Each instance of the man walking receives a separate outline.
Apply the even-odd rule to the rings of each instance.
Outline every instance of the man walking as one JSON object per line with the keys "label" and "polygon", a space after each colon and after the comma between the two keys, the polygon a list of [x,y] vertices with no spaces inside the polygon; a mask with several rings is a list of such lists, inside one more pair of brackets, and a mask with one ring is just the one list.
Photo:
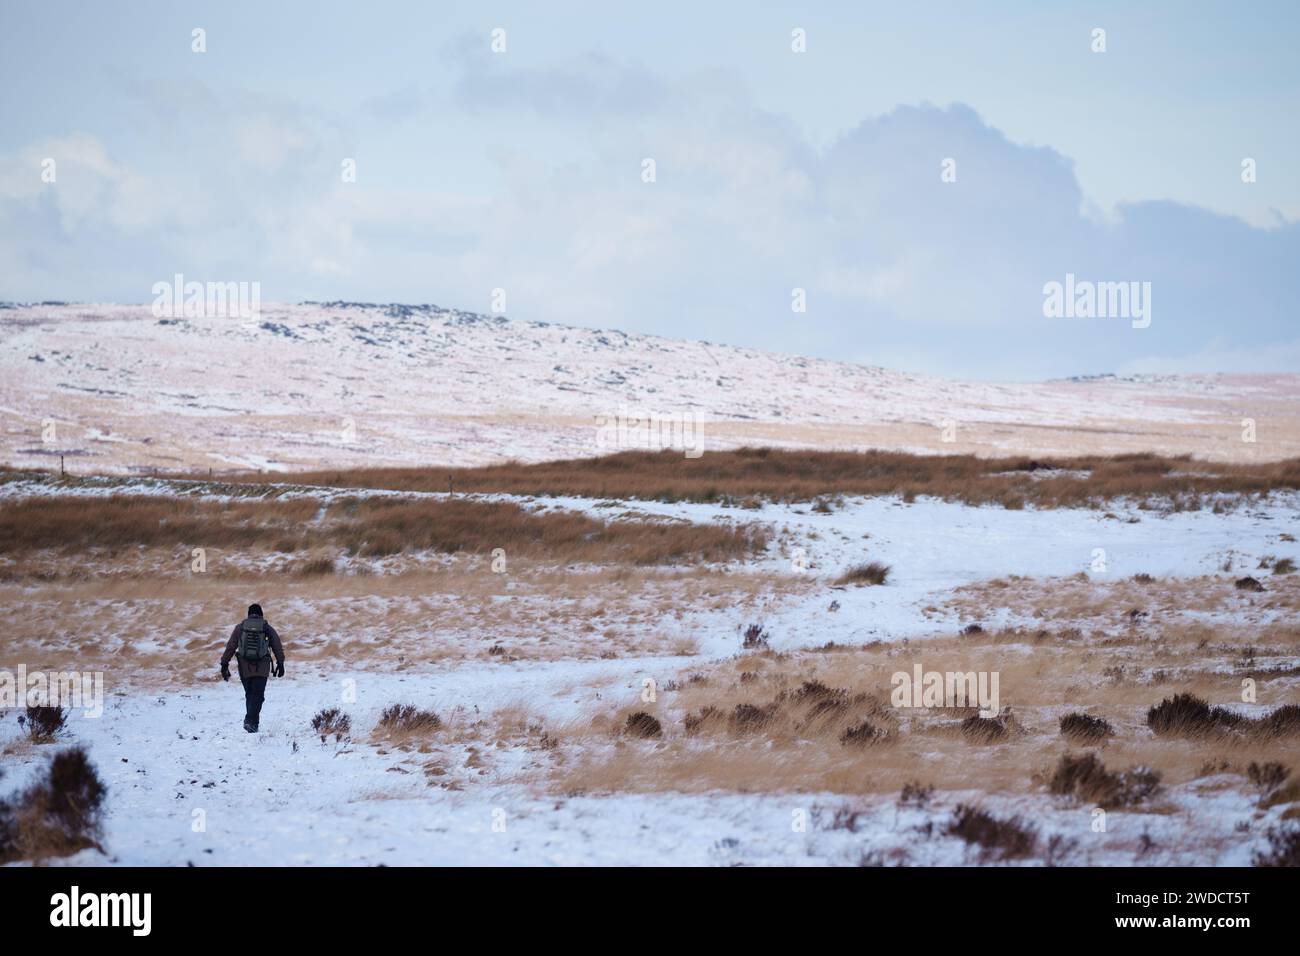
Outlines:
{"label": "man walking", "polygon": [[[248,733],[256,733],[268,678],[273,673],[278,677],[284,677],[284,652],[279,635],[265,618],[260,604],[251,604],[248,609],[248,617],[233,629],[221,659],[221,675],[227,682],[230,678],[229,663],[232,657],[238,657],[238,671],[246,695],[246,714],[243,726]],[[271,664],[272,653],[277,663],[273,671]]]}

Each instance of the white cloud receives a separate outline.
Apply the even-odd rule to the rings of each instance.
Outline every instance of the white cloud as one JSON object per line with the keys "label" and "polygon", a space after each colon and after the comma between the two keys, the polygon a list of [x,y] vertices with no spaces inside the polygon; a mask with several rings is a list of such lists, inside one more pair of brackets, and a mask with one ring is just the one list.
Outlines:
{"label": "white cloud", "polygon": [[234,140],[240,160],[258,170],[272,172],[280,170],[294,157],[314,146],[313,139],[305,129],[284,122],[269,115],[263,114],[250,117],[236,126]]}
{"label": "white cloud", "polygon": [[[74,135],[0,159],[0,232],[25,238],[0,246],[0,279],[13,297],[143,300],[152,280],[176,272],[262,281],[263,297],[430,301],[485,311],[492,288],[507,288],[510,313],[520,318],[601,325],[877,362],[876,356],[913,357],[919,370],[988,377],[1030,378],[1147,367],[1224,355],[1236,367],[1300,369],[1296,349],[1268,347],[1293,340],[1300,234],[1291,220],[1266,229],[1173,203],[1136,203],[1099,217],[1082,194],[1069,159],[1050,149],[1013,144],[969,107],[904,107],[864,121],[824,152],[812,147],[791,120],[757,110],[733,80],[719,73],[666,80],[600,56],[547,69],[470,65],[459,86],[459,111],[444,118],[459,136],[408,156],[373,155],[359,183],[340,183],[339,159],[355,153],[356,137],[339,118],[250,95],[221,99],[200,86],[156,94],[160,145],[134,165],[93,135]],[[1069,272],[1096,280],[1153,282],[1156,306],[1151,328],[1042,318],[1042,285]],[[497,187],[467,189],[451,175],[416,187],[414,174],[447,157],[495,168]],[[55,191],[42,190],[33,158],[56,147],[69,164]],[[407,109],[429,122],[430,103],[416,90],[386,101],[385,133]],[[807,289],[809,312],[791,313],[790,291]],[[641,182],[641,160],[657,162],[658,182]],[[955,158],[958,181],[943,183],[940,163]]]}

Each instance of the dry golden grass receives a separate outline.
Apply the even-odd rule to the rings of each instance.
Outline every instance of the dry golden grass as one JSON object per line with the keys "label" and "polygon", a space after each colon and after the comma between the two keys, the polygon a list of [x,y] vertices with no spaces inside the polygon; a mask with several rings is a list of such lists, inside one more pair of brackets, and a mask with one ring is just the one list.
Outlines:
{"label": "dry golden grass", "polygon": [[[45,670],[104,670],[110,691],[125,679],[144,686],[179,686],[216,678],[216,663],[232,628],[250,602],[259,601],[282,635],[294,670],[308,667],[401,670],[455,660],[539,661],[696,653],[692,620],[738,607],[757,611],[763,603],[814,585],[791,576],[727,572],[717,569],[659,569],[620,567],[602,570],[569,570],[522,560],[510,562],[508,574],[493,574],[488,558],[458,558],[444,568],[389,575],[286,576],[259,580],[219,573],[48,583],[35,590],[15,584],[0,585],[0,611],[12,619],[40,619],[42,628],[9,630],[0,637],[0,657]],[[144,626],[147,645],[134,649]]]}
{"label": "dry golden grass", "polygon": [[[1300,458],[1270,463],[1230,464],[1139,454],[1034,460],[1027,458],[979,458],[973,455],[920,455],[881,451],[861,453],[744,448],[687,459],[678,452],[624,452],[599,458],[526,464],[514,462],[476,468],[400,468],[312,471],[292,476],[298,482],[336,487],[365,487],[420,491],[446,491],[450,485],[457,491],[676,501],[732,501],[742,504],[755,497],[802,501],[841,494],[880,495],[928,495],[975,504],[999,503],[1009,507],[1094,506],[1119,496],[1168,501],[1177,509],[1207,507],[1214,492],[1238,496],[1300,488]],[[233,482],[264,483],[265,475],[248,474],[227,479]]]}
{"label": "dry golden grass", "polygon": [[959,587],[939,607],[965,621],[980,622],[993,609],[1002,609],[1049,624],[1065,624],[1077,627],[1145,626],[1183,617],[1189,622],[1210,616],[1231,615],[1234,620],[1249,622],[1300,610],[1300,577],[1293,575],[1266,575],[1258,573],[1266,590],[1256,593],[1239,591],[1230,577],[1206,576],[1139,580],[1133,577],[1114,580],[1109,576],[1090,577],[1083,573],[1063,578],[1036,578],[1012,576]]}
{"label": "dry golden grass", "polygon": [[102,835],[102,813],[106,789],[84,748],[78,746],[52,753],[46,772],[17,793],[0,798],[0,865],[22,860],[39,863],[49,858],[66,856],[91,847],[99,848]]}
{"label": "dry golden grass", "polygon": [[114,496],[105,498],[35,497],[0,501],[0,554],[15,555],[43,549],[56,549],[66,554],[96,548],[112,553],[131,547],[188,544],[218,548],[291,533],[314,516],[320,506],[310,500],[220,503],[175,497],[146,496]]}
{"label": "dry golden grass", "polygon": [[[1218,704],[1240,701],[1242,678],[1255,679],[1259,702],[1272,709],[1300,698],[1300,673],[1277,674],[1241,654],[1243,648],[1294,658],[1300,651],[1300,628],[1279,627],[1192,635],[1181,629],[1091,639],[1072,629],[998,632],[911,643],[793,654],[757,653],[699,669],[663,689],[656,704],[633,700],[621,708],[596,714],[587,726],[556,734],[564,748],[566,733],[585,742],[572,759],[553,771],[549,784],[561,792],[682,791],[892,793],[914,780],[945,790],[975,789],[991,793],[1043,792],[1063,755],[1087,749],[1098,752],[1112,773],[1146,765],[1160,773],[1165,785],[1183,784],[1221,773],[1244,775],[1250,762],[1294,762],[1300,737],[1264,739],[1248,734],[1176,738],[1155,736],[1145,723],[1148,709],[1178,692],[1191,692]],[[929,671],[998,671],[1005,736],[983,744],[961,726],[974,709],[893,708],[889,702],[892,673],[910,672],[916,662]],[[1116,733],[1098,744],[1084,745],[1061,736],[1059,718],[1070,712],[1084,712],[1108,719]],[[628,715],[641,709],[653,714],[664,727],[661,739],[635,741],[622,732]],[[846,737],[846,730],[866,722],[880,732],[863,744]],[[1160,812],[1157,799],[1139,809]]]}
{"label": "dry golden grass", "polygon": [[[15,559],[47,550],[62,558],[95,550],[111,556],[131,549],[169,547],[238,550],[254,555],[277,553],[287,555],[330,549],[335,553],[374,558],[424,550],[448,554],[489,554],[501,548],[507,556],[540,559],[561,563],[622,564],[643,566],[725,561],[750,556],[767,546],[766,532],[753,526],[702,525],[679,521],[597,520],[580,513],[562,511],[532,512],[512,502],[469,499],[343,498],[325,506],[308,499],[223,503],[183,497],[112,496],[99,498],[38,497],[0,502],[0,556]],[[289,565],[296,574],[329,574],[330,554],[316,553]],[[27,570],[23,563],[13,559],[3,570],[9,580],[21,578]],[[85,573],[85,562],[62,562],[72,576]]]}
{"label": "dry golden grass", "polygon": [[851,567],[834,582],[838,585],[856,584],[881,585],[885,584],[891,569],[882,563],[874,562],[864,563]]}
{"label": "dry golden grass", "polygon": [[[559,748],[559,737],[578,731],[576,726],[547,724],[522,701],[480,713],[477,708],[458,706],[440,714],[436,722],[428,720],[405,725],[395,721],[378,723],[368,738],[381,754],[399,756],[393,772],[421,775],[426,786],[457,791],[491,776],[493,780],[521,774],[530,778],[546,774],[566,759]],[[499,754],[506,754],[505,768],[498,759]]]}

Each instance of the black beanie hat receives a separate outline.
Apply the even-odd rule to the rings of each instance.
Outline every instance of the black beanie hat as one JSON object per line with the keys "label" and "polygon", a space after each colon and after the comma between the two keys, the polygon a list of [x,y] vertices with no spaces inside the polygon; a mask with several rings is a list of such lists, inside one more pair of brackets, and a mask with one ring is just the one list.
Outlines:
{"label": "black beanie hat", "polygon": [[248,607],[248,617],[263,617],[263,611],[260,604],[253,603]]}

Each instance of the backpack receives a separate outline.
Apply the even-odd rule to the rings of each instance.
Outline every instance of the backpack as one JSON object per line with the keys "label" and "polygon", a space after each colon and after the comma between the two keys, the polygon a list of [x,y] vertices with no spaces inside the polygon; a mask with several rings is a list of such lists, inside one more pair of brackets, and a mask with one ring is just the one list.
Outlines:
{"label": "backpack", "polygon": [[270,655],[269,643],[265,628],[265,622],[263,618],[251,617],[242,622],[240,635],[236,648],[236,656],[244,662],[252,664],[267,659]]}

